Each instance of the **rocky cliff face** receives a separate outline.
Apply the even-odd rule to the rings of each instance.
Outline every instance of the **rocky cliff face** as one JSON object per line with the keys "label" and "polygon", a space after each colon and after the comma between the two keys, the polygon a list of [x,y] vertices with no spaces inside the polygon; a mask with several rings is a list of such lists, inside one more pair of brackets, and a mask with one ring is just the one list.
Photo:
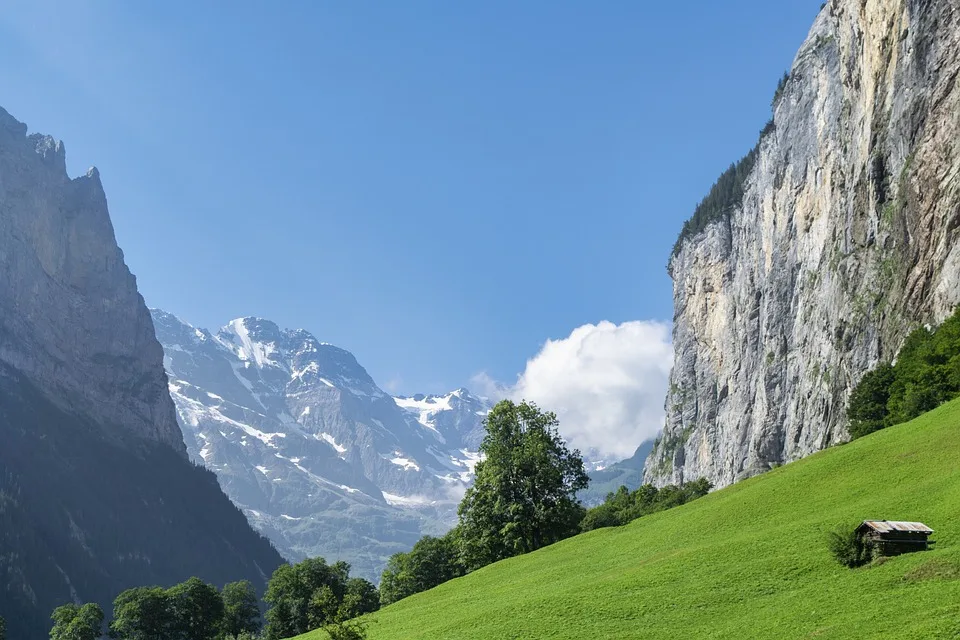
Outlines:
{"label": "rocky cliff face", "polygon": [[666,427],[646,466],[646,479],[661,484],[705,476],[721,486],[813,452],[846,438],[845,408],[851,386],[880,360],[893,358],[907,332],[918,324],[941,322],[960,300],[960,88],[960,2],[956,0],[832,0],[825,5],[795,59],[787,83],[775,103],[773,124],[761,138],[741,203],[693,237],[683,240],[671,261],[675,303],[675,361],[666,407]]}
{"label": "rocky cliff face", "polygon": [[0,579],[0,615],[7,620],[9,638],[30,640],[48,637],[52,609],[68,602],[99,602],[106,612],[120,590],[140,585],[170,585],[195,575],[218,585],[238,579],[250,579],[262,592],[267,577],[281,562],[280,556],[248,523],[222,492],[213,474],[188,462],[162,362],[163,355],[150,318],[114,238],[103,191],[96,170],[72,181],[66,175],[63,145],[46,136],[27,135],[27,128],[0,108]]}
{"label": "rocky cliff face", "polygon": [[0,108],[0,360],[23,373],[65,408],[91,416],[115,437],[147,438],[185,452],[162,367],[162,349],[154,335],[151,319],[116,241],[97,169],[71,181],[66,174],[64,144],[41,134],[27,135],[27,127]]}

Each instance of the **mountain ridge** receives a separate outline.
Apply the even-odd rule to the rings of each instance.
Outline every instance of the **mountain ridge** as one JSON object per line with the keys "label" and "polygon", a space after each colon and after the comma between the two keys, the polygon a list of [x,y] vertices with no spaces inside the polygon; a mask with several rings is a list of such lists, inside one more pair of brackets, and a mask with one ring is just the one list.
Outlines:
{"label": "mountain ridge", "polygon": [[457,503],[470,482],[489,402],[461,389],[446,394],[395,398],[383,391],[349,351],[320,341],[304,329],[282,329],[270,320],[251,316],[231,320],[216,332],[198,328],[165,311],[151,310],[164,351],[170,388],[190,458],[216,472],[226,493],[289,559],[315,555],[352,562],[356,573],[375,580],[391,554],[408,550],[423,533],[442,533],[455,524]]}

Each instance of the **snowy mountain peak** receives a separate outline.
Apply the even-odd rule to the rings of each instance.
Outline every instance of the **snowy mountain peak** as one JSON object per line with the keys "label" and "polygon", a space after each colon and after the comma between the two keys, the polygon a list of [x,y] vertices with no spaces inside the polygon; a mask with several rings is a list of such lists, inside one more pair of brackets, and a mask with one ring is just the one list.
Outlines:
{"label": "snowy mountain peak", "polygon": [[476,397],[463,387],[442,395],[430,395],[418,394],[411,397],[399,396],[394,398],[395,403],[416,419],[419,424],[443,442],[460,441],[465,448],[473,451],[477,450],[485,432],[482,421],[492,406],[487,399]]}
{"label": "snowy mountain peak", "polygon": [[[330,559],[346,559],[370,577],[376,577],[389,555],[402,548],[384,546],[381,558],[361,548],[384,535],[381,522],[405,522],[404,549],[423,533],[421,522],[453,524],[457,503],[470,482],[483,429],[481,423],[488,407],[463,388],[445,395],[396,400],[382,391],[349,351],[319,341],[304,329],[287,330],[262,317],[235,318],[213,335],[161,310],[153,310],[154,324],[165,353],[164,361],[186,446],[192,458],[216,472],[225,491],[246,512],[251,521],[289,557],[321,555]],[[338,541],[343,539],[356,540],[356,550]]]}

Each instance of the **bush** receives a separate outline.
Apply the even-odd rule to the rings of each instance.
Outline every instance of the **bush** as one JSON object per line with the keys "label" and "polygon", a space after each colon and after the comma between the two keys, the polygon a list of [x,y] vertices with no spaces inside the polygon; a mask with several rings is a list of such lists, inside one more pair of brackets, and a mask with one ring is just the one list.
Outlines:
{"label": "bush", "polygon": [[349,620],[327,625],[323,628],[331,640],[366,640],[367,636],[366,623],[356,620]]}
{"label": "bush", "polygon": [[828,547],[831,553],[838,562],[846,567],[853,568],[865,565],[873,559],[873,546],[853,529],[846,527],[842,527],[828,533]]}
{"label": "bush", "polygon": [[588,531],[599,528],[624,525],[640,517],[684,504],[707,494],[712,487],[711,483],[704,477],[697,480],[685,483],[679,486],[669,485],[659,489],[650,484],[644,485],[632,492],[622,485],[618,490],[607,495],[605,502],[587,511],[581,523],[581,531]]}

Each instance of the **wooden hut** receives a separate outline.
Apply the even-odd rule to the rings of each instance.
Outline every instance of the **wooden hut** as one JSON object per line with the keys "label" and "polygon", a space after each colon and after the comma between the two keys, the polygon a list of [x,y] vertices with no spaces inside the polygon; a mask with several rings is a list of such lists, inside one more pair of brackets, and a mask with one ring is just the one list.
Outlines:
{"label": "wooden hut", "polygon": [[928,550],[933,542],[928,539],[933,530],[922,523],[916,522],[867,520],[863,522],[857,529],[857,533],[872,545],[875,556],[893,556],[912,552]]}

